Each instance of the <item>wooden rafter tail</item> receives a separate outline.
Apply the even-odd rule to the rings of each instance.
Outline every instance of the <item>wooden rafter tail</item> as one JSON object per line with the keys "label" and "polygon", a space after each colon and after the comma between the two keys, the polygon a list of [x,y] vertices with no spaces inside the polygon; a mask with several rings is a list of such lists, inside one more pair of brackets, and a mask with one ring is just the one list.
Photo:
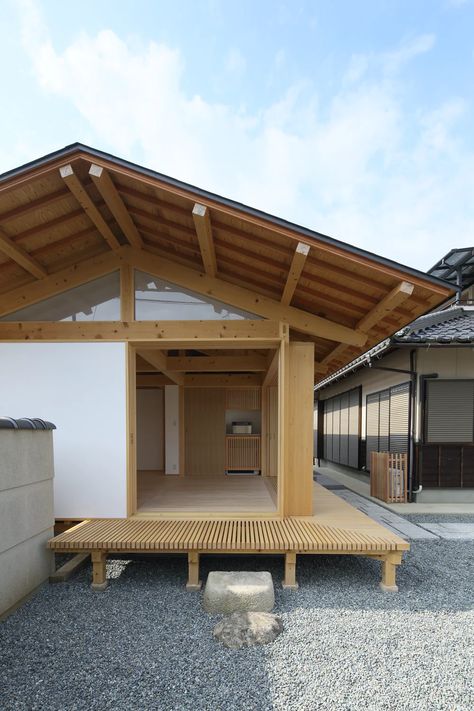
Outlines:
{"label": "wooden rafter tail", "polygon": [[178,385],[184,385],[184,376],[180,373],[167,370],[167,363],[168,359],[165,353],[159,350],[141,350],[137,353],[142,358],[155,367],[158,371],[162,373],[174,383]]}
{"label": "wooden rafter tail", "polygon": [[115,219],[127,240],[134,247],[140,249],[143,247],[143,240],[134,223],[110,175],[106,169],[96,164],[92,164],[89,170],[89,174]]}
{"label": "wooden rafter tail", "polygon": [[62,166],[59,170],[61,177],[98,231],[110,247],[111,249],[115,250],[120,248],[120,244],[98,209],[75,173],[71,165]]}
{"label": "wooden rafter tail", "polygon": [[[358,322],[356,329],[365,333],[369,331],[378,321],[394,310],[411,296],[414,290],[414,286],[411,282],[402,281],[395,286],[371,311]],[[347,345],[341,343],[328,354],[323,360],[323,364],[328,364],[347,350]]]}
{"label": "wooden rafter tail", "polygon": [[0,229],[0,251],[2,252],[20,266],[38,279],[43,278],[47,276],[47,271],[40,262],[29,254],[24,248],[17,244]]}
{"label": "wooden rafter tail", "polygon": [[297,286],[310,250],[310,246],[306,244],[299,242],[296,247],[292,260],[283,293],[281,299],[281,304],[288,305],[290,304]]}
{"label": "wooden rafter tail", "polygon": [[217,264],[210,217],[208,208],[206,206],[196,203],[193,208],[192,214],[201,254],[203,264],[206,274],[211,277],[215,277],[217,273]]}
{"label": "wooden rafter tail", "polygon": [[124,258],[133,266],[160,278],[164,278],[178,285],[233,305],[239,308],[267,319],[282,322],[282,328],[289,327],[307,334],[363,347],[367,339],[366,334],[294,307],[289,306],[246,288],[232,284],[220,278],[208,276],[170,260],[129,248],[124,248],[122,252]]}

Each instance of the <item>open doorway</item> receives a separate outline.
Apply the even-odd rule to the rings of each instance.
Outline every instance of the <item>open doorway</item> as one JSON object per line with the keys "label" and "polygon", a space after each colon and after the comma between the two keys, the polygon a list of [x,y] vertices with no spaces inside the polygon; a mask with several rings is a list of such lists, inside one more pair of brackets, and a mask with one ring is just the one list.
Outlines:
{"label": "open doorway", "polygon": [[184,350],[159,351],[159,357],[147,346],[136,349],[136,411],[137,513],[147,515],[185,514],[274,515],[278,509],[278,368],[273,367],[273,379],[265,381],[268,372],[277,355],[275,350],[210,351]]}

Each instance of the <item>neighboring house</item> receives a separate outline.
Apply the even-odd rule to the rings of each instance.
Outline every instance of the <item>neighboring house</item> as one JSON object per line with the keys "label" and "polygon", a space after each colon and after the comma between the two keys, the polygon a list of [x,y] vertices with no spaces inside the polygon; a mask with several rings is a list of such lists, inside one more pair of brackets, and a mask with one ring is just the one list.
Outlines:
{"label": "neighboring house", "polygon": [[[418,501],[460,500],[474,499],[474,307],[470,305],[471,290],[466,290],[460,302],[449,303],[442,309],[421,317],[317,384],[315,417],[317,446],[316,457],[355,470],[369,471],[371,451],[407,452],[409,461],[409,491],[418,493]],[[472,264],[464,268],[464,283],[472,281]],[[473,249],[467,250],[473,262]]]}
{"label": "neighboring house", "polygon": [[[246,519],[233,529],[238,540],[232,549],[273,550],[307,550],[304,540],[282,541],[275,526],[273,544],[265,527],[255,529],[246,522],[313,515],[313,380],[332,371],[326,360],[337,354],[343,364],[414,318],[446,301],[455,291],[447,282],[85,146],[75,144],[0,176],[0,411],[13,417],[34,416],[55,422],[55,514],[57,519],[124,519],[131,542],[152,520],[177,519],[175,546],[189,547],[190,566],[196,566],[192,545],[178,537],[190,529],[187,520]],[[346,551],[385,550],[386,580],[393,580],[393,544],[382,529],[380,550],[356,532]],[[93,554],[96,584],[102,585],[108,537]],[[227,526],[219,522],[207,546],[216,549],[216,535],[226,538]],[[310,544],[322,551],[324,544],[316,540]],[[288,578],[295,572],[290,559]]]}

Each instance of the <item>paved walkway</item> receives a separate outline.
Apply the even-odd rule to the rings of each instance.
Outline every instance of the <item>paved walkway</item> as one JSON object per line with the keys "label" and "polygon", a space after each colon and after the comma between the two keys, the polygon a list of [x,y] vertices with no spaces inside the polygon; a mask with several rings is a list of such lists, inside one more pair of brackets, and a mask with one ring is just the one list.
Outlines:
{"label": "paved walkway", "polygon": [[318,473],[316,477],[317,482],[327,488],[353,506],[364,513],[377,522],[406,540],[436,540],[440,538],[448,540],[474,540],[474,523],[444,523],[423,521],[422,525],[416,524],[363,496],[350,490],[327,475]]}

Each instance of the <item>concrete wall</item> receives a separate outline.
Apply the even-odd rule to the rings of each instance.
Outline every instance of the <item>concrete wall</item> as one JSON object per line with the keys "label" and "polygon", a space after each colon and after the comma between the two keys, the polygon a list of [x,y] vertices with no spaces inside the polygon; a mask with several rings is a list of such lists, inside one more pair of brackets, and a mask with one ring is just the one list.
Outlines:
{"label": "concrete wall", "polygon": [[53,510],[53,433],[49,431],[17,430],[0,430],[0,614],[9,609],[47,579],[52,569],[53,559],[52,553],[46,549],[46,542],[53,534],[54,517]]}
{"label": "concrete wall", "polygon": [[37,417],[54,422],[58,429],[55,433],[55,516],[59,518],[126,517],[126,344],[122,343],[0,343],[0,400],[2,412],[16,418],[25,416]]}

